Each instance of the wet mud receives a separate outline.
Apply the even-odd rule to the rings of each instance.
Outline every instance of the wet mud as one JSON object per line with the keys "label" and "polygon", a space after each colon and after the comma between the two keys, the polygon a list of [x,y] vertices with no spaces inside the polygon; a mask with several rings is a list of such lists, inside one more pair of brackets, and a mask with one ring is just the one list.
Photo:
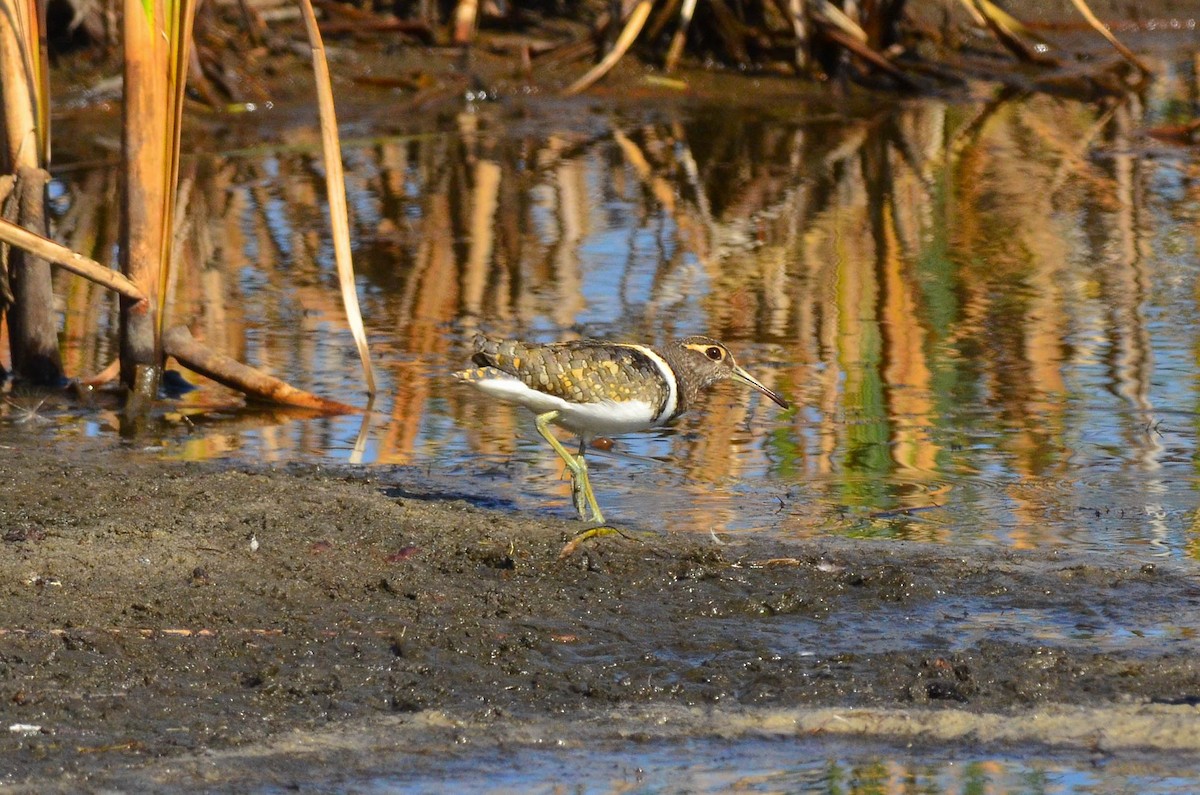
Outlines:
{"label": "wet mud", "polygon": [[[1192,758],[1200,749],[1200,670],[1193,633],[1172,630],[1200,605],[1200,583],[1190,570],[1150,559],[984,552],[884,541],[734,542],[678,528],[642,528],[636,539],[607,538],[558,559],[576,524],[478,507],[470,480],[406,469],[242,468],[162,462],[152,452],[116,451],[105,441],[67,452],[0,430],[0,583],[5,590],[0,640],[0,780],[20,791],[117,786],[129,790],[199,782],[216,789],[312,780],[349,733],[368,732],[376,744],[337,769],[369,768],[386,736],[390,754],[430,754],[472,737],[485,742],[575,742],[755,732],[1043,745],[1081,749],[1136,749]],[[1029,617],[1052,616],[1055,629]]]}

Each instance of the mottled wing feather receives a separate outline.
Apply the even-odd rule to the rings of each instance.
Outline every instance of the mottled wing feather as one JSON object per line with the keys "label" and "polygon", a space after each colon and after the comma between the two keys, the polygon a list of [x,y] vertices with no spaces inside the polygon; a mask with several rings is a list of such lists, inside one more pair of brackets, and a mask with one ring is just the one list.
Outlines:
{"label": "mottled wing feather", "polygon": [[591,340],[584,340],[542,345],[529,345],[514,341],[500,341],[480,336],[475,339],[476,351],[471,360],[480,367],[492,367],[515,377],[531,388],[576,403],[593,403],[607,401],[642,400],[661,412],[668,399],[668,391],[658,367],[650,358],[636,347]]}

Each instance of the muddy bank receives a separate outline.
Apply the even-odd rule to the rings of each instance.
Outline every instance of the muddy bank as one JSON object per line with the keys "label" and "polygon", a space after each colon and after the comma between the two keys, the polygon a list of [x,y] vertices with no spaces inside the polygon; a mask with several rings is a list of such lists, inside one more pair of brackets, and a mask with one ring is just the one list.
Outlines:
{"label": "muddy bank", "polygon": [[[56,450],[32,430],[0,430],[3,620],[0,630],[0,764],[6,784],[151,787],[168,771],[210,769],[214,752],[244,762],[206,770],[206,786],[244,782],[264,753],[301,781],[313,757],[285,738],[322,736],[391,720],[397,732],[442,720],[461,729],[418,733],[425,743],[450,742],[474,725],[487,738],[551,721],[557,739],[571,743],[601,728],[609,738],[657,730],[656,713],[776,717],[773,725],[801,727],[824,708],[908,711],[910,725],[949,725],[953,716],[977,716],[945,738],[977,737],[984,719],[1019,728],[1035,715],[1066,715],[1056,728],[1008,732],[1000,741],[1079,745],[1095,721],[1077,708],[1170,715],[1170,743],[1133,719],[1105,721],[1112,747],[1200,752],[1200,665],[1186,617],[1200,605],[1200,583],[1191,571],[1148,560],[970,552],[903,542],[728,543],[660,527],[641,541],[605,540],[562,562],[557,557],[574,524],[476,508],[471,481],[410,470],[234,469],[171,463],[100,440],[89,449]],[[850,724],[853,735],[902,735],[894,722]]]}

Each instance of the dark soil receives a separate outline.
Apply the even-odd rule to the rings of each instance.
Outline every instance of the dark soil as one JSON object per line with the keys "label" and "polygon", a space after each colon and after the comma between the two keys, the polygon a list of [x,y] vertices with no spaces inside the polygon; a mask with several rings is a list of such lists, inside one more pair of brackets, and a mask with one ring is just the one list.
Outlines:
{"label": "dark soil", "polygon": [[[565,738],[620,710],[632,727],[640,714],[700,708],[730,715],[787,714],[799,726],[820,707],[898,709],[965,720],[950,736],[979,735],[981,719],[999,712],[1012,727],[1026,714],[1162,705],[1153,727],[1176,726],[1166,742],[1109,715],[1106,742],[1116,746],[1198,750],[1200,668],[1193,644],[1112,646],[1101,640],[1042,642],[1038,627],[968,637],[931,637],[928,621],[911,630],[890,616],[929,617],[973,603],[992,611],[1047,611],[1138,627],[1161,624],[1200,607],[1200,582],[1189,573],[1135,559],[1084,560],[1015,554],[957,554],[943,547],[891,542],[718,545],[713,538],[670,532],[635,540],[607,537],[558,560],[576,525],[474,508],[470,482],[436,482],[409,470],[234,470],[169,462],[97,442],[97,449],[53,450],[20,430],[0,430],[0,545],[5,611],[0,633],[0,764],[4,782],[69,789],[121,780],[124,789],[152,786],[137,770],[227,749],[266,747],[295,731],[322,732],[385,716],[403,726],[424,725],[423,742],[454,742],[427,727],[431,715],[453,715],[491,734],[539,720],[559,720]],[[1050,735],[1018,731],[1007,740],[1071,744],[1097,717],[1087,712]],[[206,787],[247,783],[235,764],[208,774]],[[275,754],[299,771],[304,754],[285,744]],[[869,735],[897,731],[879,723],[853,729]]]}

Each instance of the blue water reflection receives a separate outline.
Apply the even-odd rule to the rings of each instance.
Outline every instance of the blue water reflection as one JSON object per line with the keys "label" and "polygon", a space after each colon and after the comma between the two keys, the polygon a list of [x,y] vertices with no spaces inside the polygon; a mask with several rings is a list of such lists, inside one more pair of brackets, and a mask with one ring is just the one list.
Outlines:
{"label": "blue water reflection", "polygon": [[418,765],[418,774],[404,770],[356,786],[356,791],[376,793],[474,792],[495,793],[574,793],[589,794],[629,792],[669,795],[677,793],[792,793],[808,795],[844,795],[874,793],[1003,793],[1007,795],[1049,795],[1053,793],[1137,793],[1147,795],[1193,791],[1200,783],[1194,770],[1160,771],[1151,766],[1105,764],[1103,758],[1090,768],[1067,764],[1049,755],[1039,758],[1017,758],[978,753],[939,754],[923,749],[825,749],[820,743],[783,740],[755,740],[735,742],[642,743],[620,752],[573,749],[507,749],[502,755],[472,754],[461,759],[425,760]]}

